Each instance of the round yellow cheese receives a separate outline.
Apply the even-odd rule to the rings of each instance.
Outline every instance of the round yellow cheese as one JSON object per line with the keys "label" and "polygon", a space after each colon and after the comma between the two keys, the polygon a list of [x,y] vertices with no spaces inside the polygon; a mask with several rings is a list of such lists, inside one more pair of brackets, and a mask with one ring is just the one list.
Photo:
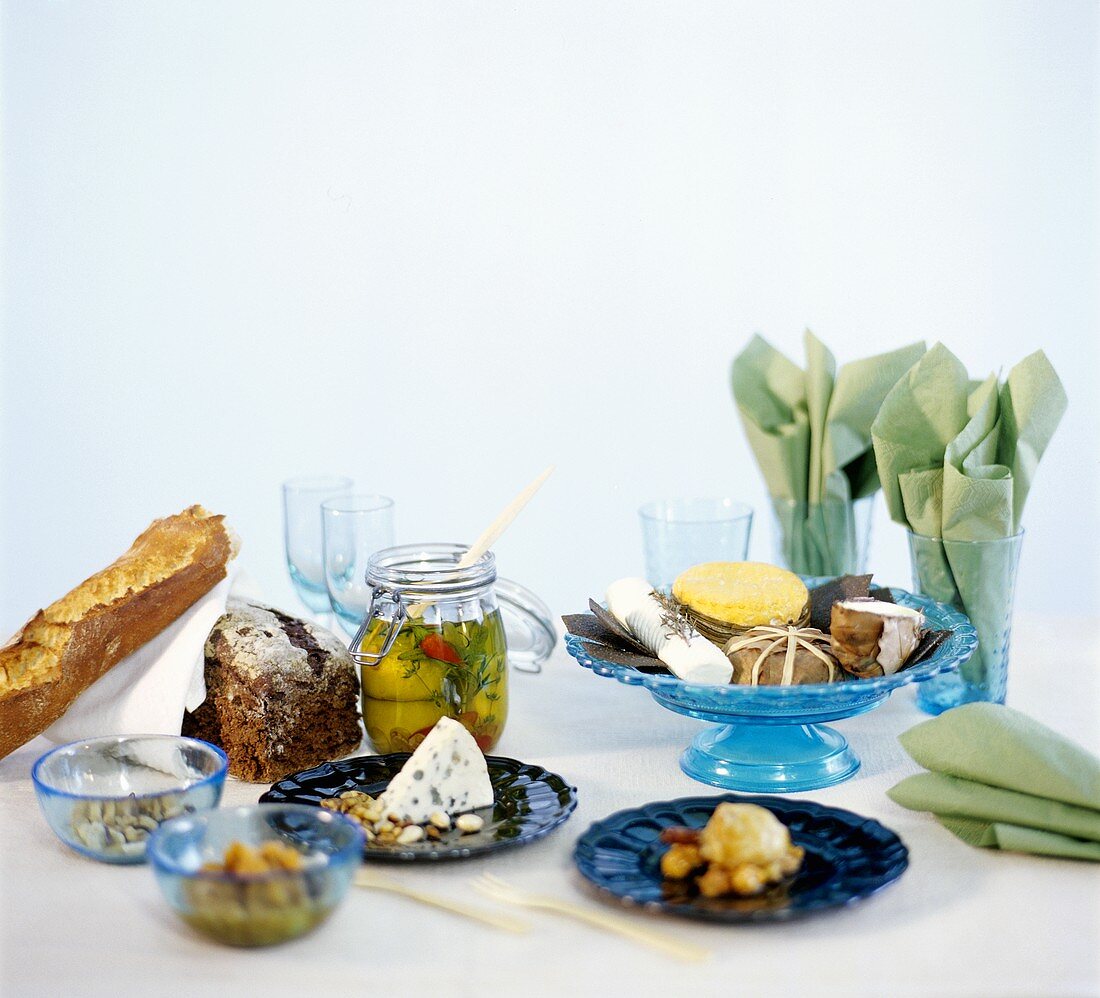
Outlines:
{"label": "round yellow cheese", "polygon": [[677,577],[673,587],[673,595],[694,613],[742,629],[775,623],[782,624],[799,621],[804,615],[808,601],[808,589],[794,573],[770,564],[750,562],[710,562],[691,567]]}

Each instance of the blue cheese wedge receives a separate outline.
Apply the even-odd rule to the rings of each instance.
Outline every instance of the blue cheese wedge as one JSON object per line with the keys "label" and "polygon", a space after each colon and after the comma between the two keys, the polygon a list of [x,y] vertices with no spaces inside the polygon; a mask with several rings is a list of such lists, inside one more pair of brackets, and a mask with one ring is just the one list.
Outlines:
{"label": "blue cheese wedge", "polygon": [[720,648],[692,627],[686,617],[669,613],[656,597],[653,588],[644,579],[628,578],[613,582],[606,593],[609,611],[677,677],[687,682],[702,684],[730,684],[734,668]]}
{"label": "blue cheese wedge", "polygon": [[420,824],[428,822],[432,815],[440,812],[453,816],[494,804],[494,796],[484,755],[471,734],[457,721],[444,717],[439,720],[379,798],[384,816],[393,815],[402,821]]}

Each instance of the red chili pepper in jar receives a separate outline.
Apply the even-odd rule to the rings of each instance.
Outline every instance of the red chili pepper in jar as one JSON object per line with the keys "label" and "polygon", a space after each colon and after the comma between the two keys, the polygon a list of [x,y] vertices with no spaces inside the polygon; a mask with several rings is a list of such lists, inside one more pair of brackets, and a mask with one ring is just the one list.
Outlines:
{"label": "red chili pepper in jar", "polygon": [[428,657],[451,664],[460,665],[462,660],[457,650],[438,634],[428,634],[420,641],[420,648]]}

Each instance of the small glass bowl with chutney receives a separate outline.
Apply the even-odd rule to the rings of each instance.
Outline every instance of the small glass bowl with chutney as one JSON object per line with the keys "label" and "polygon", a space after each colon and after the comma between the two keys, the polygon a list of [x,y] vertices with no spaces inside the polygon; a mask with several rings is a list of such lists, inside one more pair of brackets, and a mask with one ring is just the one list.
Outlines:
{"label": "small glass bowl with chutney", "polygon": [[193,929],[223,944],[244,947],[274,945],[306,934],[324,922],[343,899],[362,858],[365,835],[357,823],[337,813],[304,805],[263,804],[201,812],[165,822],[150,839],[148,855],[162,893],[180,917]]}

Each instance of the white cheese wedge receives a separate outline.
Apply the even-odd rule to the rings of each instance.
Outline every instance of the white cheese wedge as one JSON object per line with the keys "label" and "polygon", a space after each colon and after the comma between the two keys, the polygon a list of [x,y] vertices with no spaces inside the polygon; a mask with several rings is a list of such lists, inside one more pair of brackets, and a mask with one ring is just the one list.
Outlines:
{"label": "white cheese wedge", "polygon": [[728,659],[718,646],[692,628],[684,635],[669,628],[664,619],[664,610],[654,597],[652,587],[644,579],[626,578],[611,584],[607,592],[607,601],[610,612],[626,626],[632,634],[667,666],[673,674],[685,681],[702,684],[727,684],[732,680],[733,668]]}
{"label": "white cheese wedge", "polygon": [[877,660],[885,675],[892,675],[899,671],[919,644],[925,617],[920,611],[886,601],[858,599],[838,602],[841,607],[854,613],[868,614],[882,621],[882,630],[879,638]]}
{"label": "white cheese wedge", "polygon": [[471,734],[457,721],[444,717],[439,720],[379,798],[384,816],[394,814],[401,820],[420,824],[428,821],[433,813],[442,812],[452,816],[493,805],[494,797],[485,758]]}

